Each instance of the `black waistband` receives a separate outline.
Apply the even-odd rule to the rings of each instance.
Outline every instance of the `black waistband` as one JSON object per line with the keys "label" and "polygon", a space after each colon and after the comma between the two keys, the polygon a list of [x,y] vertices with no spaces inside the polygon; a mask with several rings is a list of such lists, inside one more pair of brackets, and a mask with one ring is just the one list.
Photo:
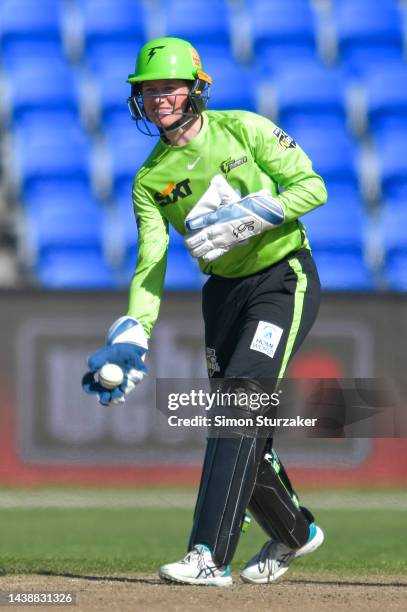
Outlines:
{"label": "black waistband", "polygon": [[312,257],[310,250],[304,247],[290,252],[277,262],[274,263],[267,267],[257,271],[252,274],[236,277],[226,277],[214,274],[209,275],[210,278],[219,279],[223,281],[227,281],[236,282],[246,278],[250,278],[254,277],[259,276],[278,267],[282,264],[286,262],[293,257],[297,257],[301,260],[304,260],[306,258]]}

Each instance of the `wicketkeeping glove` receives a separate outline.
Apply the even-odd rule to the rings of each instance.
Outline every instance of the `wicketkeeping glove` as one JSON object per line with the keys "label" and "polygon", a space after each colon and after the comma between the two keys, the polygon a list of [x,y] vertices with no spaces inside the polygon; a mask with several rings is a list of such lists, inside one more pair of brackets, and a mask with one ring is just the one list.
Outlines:
{"label": "wicketkeeping glove", "polygon": [[213,261],[237,245],[256,235],[278,226],[284,222],[284,211],[279,201],[266,190],[250,194],[241,199],[221,175],[216,175],[212,180],[209,188],[190,212],[185,219],[185,226],[188,233],[184,236],[185,243],[192,256],[197,258],[202,257],[206,263]]}
{"label": "wicketkeeping glove", "polygon": [[[134,318],[127,316],[123,316],[113,323],[107,334],[106,345],[88,357],[89,370],[82,379],[82,386],[85,392],[92,394],[96,394],[100,403],[106,405],[121,403],[125,401],[125,397],[143,378],[147,371],[143,361],[148,345],[147,337],[141,324]],[[123,370],[124,376],[123,383],[112,389],[105,389],[98,380],[98,373],[105,364],[116,364]]]}

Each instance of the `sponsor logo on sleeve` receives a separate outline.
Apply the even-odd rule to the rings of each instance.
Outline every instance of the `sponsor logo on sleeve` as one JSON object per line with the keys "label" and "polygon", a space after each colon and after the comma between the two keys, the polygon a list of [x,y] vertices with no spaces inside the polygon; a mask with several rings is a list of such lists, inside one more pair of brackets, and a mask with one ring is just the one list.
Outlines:
{"label": "sponsor logo on sleeve", "polygon": [[275,134],[278,139],[278,143],[281,148],[285,150],[289,148],[296,148],[296,141],[281,129],[277,127],[276,127],[273,132]]}
{"label": "sponsor logo on sleeve", "polygon": [[271,323],[264,321],[259,321],[256,331],[251,342],[250,349],[256,351],[260,352],[272,358],[273,358],[277,349],[283,333],[283,328]]}

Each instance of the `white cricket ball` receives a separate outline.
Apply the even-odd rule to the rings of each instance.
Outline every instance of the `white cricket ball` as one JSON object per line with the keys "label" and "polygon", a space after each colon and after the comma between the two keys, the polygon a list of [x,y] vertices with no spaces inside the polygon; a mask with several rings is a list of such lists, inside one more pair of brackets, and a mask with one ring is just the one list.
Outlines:
{"label": "white cricket ball", "polygon": [[100,384],[106,389],[112,389],[118,386],[123,382],[124,378],[124,373],[122,369],[116,364],[109,363],[102,366],[99,371],[98,377]]}

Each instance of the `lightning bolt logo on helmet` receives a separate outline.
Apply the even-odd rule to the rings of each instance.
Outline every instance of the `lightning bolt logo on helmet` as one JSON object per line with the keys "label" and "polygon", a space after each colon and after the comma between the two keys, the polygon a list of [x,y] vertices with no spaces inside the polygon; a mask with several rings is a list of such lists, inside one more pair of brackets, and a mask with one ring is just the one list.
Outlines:
{"label": "lightning bolt logo on helmet", "polygon": [[162,49],[166,47],[164,46],[156,46],[149,49],[148,57],[149,57],[147,64],[149,63],[156,53],[157,51],[157,49]]}

